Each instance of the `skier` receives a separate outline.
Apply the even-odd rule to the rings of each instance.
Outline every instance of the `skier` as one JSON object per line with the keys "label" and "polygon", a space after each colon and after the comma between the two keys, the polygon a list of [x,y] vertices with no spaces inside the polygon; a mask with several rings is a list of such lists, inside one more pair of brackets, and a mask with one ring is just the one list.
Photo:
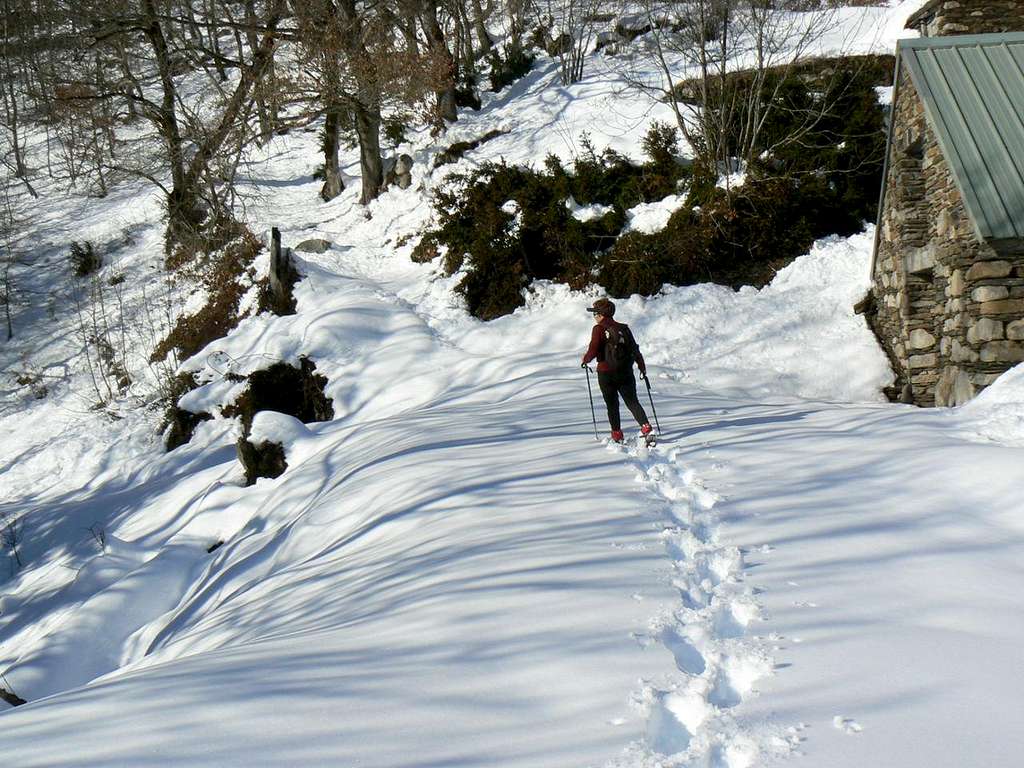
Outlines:
{"label": "skier", "polygon": [[597,359],[598,383],[606,405],[612,441],[622,443],[624,436],[621,429],[619,400],[620,396],[640,426],[643,437],[649,442],[653,439],[652,428],[637,397],[635,380],[632,369],[635,361],[643,380],[646,376],[645,362],[629,327],[614,320],[615,304],[607,298],[600,298],[587,310],[596,316],[589,347],[582,359],[582,367],[586,367],[590,361]]}

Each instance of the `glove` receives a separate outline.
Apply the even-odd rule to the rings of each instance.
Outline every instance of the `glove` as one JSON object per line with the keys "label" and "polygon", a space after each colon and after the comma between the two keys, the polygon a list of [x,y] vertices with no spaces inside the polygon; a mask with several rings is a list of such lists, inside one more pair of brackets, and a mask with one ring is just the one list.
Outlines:
{"label": "glove", "polygon": [[639,377],[641,381],[642,381],[646,379],[646,372],[644,371],[640,371],[639,373]]}
{"label": "glove", "polygon": [[581,364],[581,368],[587,368],[588,366],[589,365],[585,362],[582,362]]}

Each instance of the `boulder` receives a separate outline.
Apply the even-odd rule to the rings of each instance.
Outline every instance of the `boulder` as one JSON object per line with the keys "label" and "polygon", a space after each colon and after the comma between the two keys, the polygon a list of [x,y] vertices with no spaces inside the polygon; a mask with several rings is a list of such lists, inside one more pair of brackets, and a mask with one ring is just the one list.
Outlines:
{"label": "boulder", "polygon": [[308,253],[321,254],[330,249],[334,245],[331,241],[320,238],[312,238],[303,241],[294,247],[295,251]]}
{"label": "boulder", "polygon": [[411,171],[414,164],[413,158],[407,154],[402,154],[395,157],[385,159],[383,166],[384,170],[384,188],[394,185],[401,189],[406,189],[410,187],[412,183],[412,178]]}

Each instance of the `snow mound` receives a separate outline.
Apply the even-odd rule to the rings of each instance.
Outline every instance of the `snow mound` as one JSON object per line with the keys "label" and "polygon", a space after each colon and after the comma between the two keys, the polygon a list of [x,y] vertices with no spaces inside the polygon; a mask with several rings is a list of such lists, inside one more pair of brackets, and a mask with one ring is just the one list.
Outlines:
{"label": "snow mound", "polygon": [[852,401],[881,401],[881,389],[891,381],[891,370],[862,317],[854,315],[853,306],[869,287],[868,269],[874,230],[870,228],[849,238],[829,237],[816,242],[809,253],[778,272],[771,284],[760,290],[748,286],[738,291],[711,284],[683,287],[666,286],[660,295],[647,300],[635,295],[623,304],[622,318],[633,326],[651,364],[676,371],[667,375],[705,389],[757,397],[775,396]]}
{"label": "snow mound", "polygon": [[570,196],[566,201],[565,205],[575,219],[584,223],[599,219],[614,210],[613,206],[596,203],[587,205],[582,205],[576,202],[574,198]]}
{"label": "snow mound", "polygon": [[652,203],[642,203],[626,211],[627,223],[624,232],[636,231],[646,234],[653,234],[664,229],[673,213],[685,204],[685,195],[670,195],[662,200]]}
{"label": "snow mound", "polygon": [[960,417],[971,431],[984,439],[1009,445],[1024,446],[1024,364],[1020,364],[1005,373],[973,400],[958,409]]}

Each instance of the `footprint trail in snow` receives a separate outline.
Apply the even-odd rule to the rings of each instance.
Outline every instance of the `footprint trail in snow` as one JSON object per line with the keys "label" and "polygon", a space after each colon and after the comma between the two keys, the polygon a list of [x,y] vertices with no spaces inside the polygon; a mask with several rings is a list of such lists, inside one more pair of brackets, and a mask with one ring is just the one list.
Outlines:
{"label": "footprint trail in snow", "polygon": [[632,447],[622,449],[635,469],[637,481],[651,490],[664,527],[660,535],[671,563],[671,580],[680,597],[679,604],[652,619],[646,634],[638,638],[643,644],[664,646],[675,661],[675,671],[657,680],[642,680],[633,702],[647,714],[645,742],[631,745],[622,757],[609,763],[609,768],[705,766],[709,768],[751,768],[766,758],[792,753],[801,739],[795,732],[772,733],[739,721],[734,710],[757,691],[756,682],[774,673],[771,640],[749,634],[752,625],[762,618],[762,609],[752,588],[744,583],[744,557],[739,548],[719,541],[717,507],[723,500],[685,465],[679,449],[663,445],[654,448]]}

